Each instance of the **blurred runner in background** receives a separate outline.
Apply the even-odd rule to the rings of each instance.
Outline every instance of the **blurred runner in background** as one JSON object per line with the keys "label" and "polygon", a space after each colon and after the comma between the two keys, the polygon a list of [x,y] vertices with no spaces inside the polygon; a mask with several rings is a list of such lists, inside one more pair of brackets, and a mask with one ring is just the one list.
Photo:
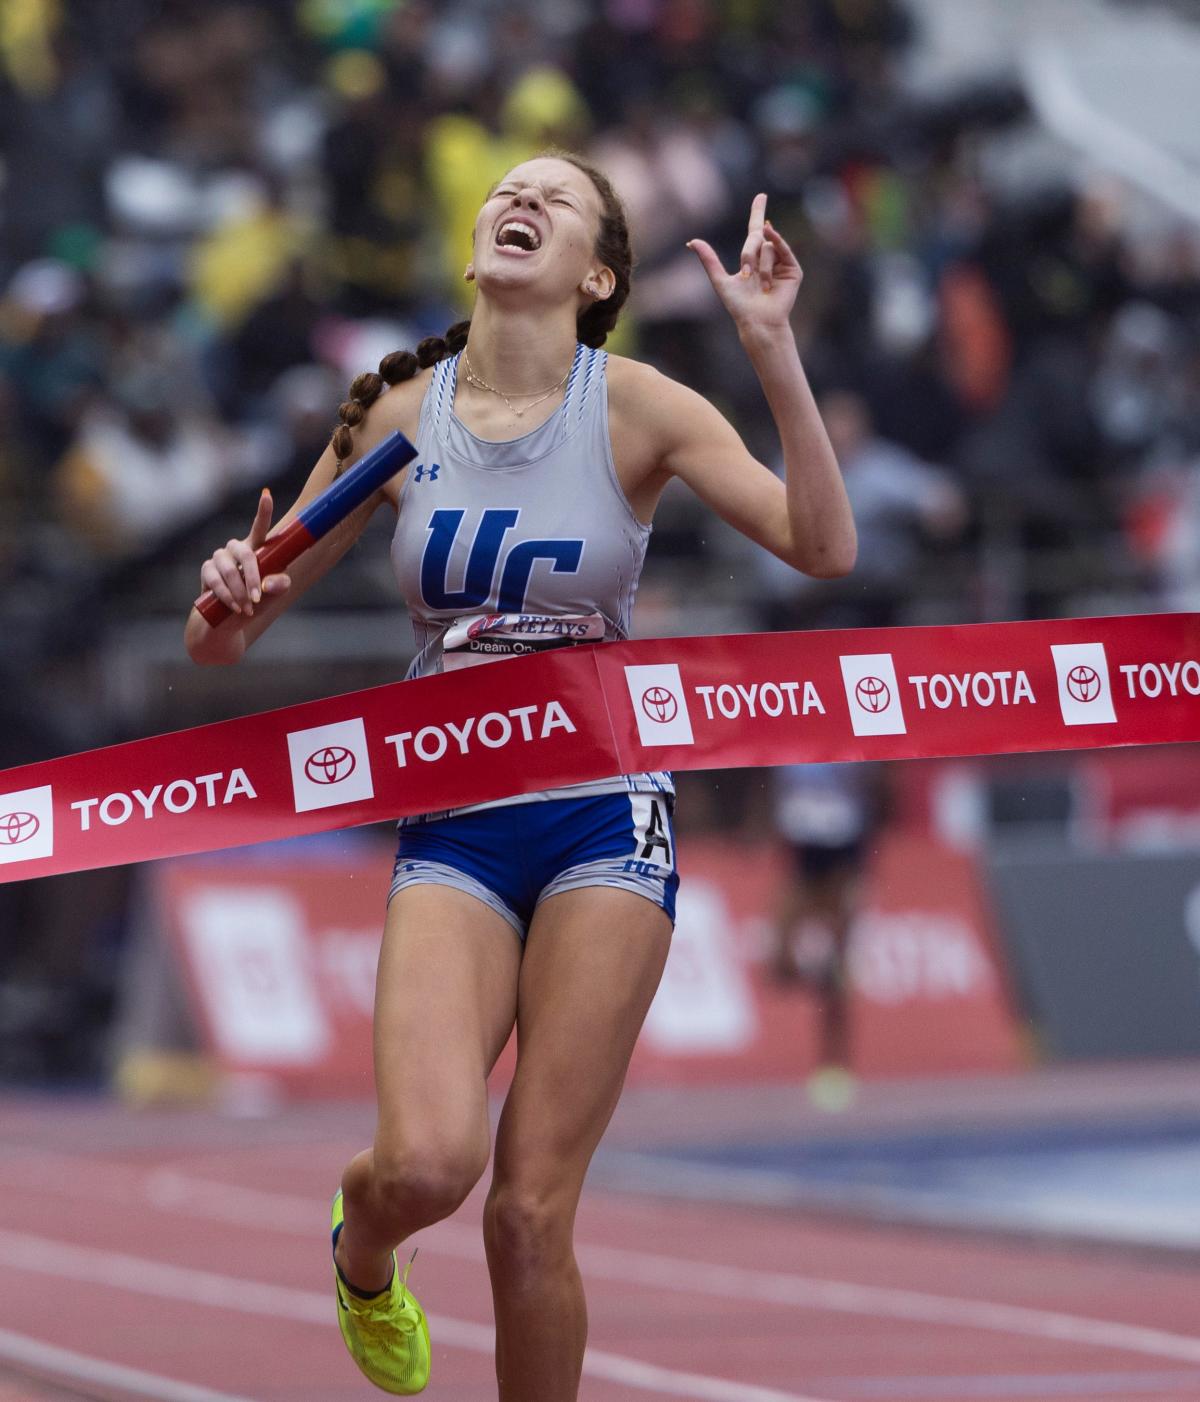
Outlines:
{"label": "blurred runner in background", "polygon": [[808,1081],[809,1096],[820,1108],[834,1110],[848,1107],[856,1091],[848,1010],[847,957],[853,924],[860,907],[864,871],[880,816],[881,768],[852,762],[782,766],[774,771],[776,828],[790,849],[787,876],[780,898],[769,965],[778,981],[802,983],[814,993],[820,1004],[820,1041],[817,1066]]}

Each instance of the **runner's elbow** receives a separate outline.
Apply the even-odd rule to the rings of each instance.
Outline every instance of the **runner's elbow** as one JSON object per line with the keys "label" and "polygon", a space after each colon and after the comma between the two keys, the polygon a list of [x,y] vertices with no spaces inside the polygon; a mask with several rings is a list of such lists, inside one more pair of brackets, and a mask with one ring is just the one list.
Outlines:
{"label": "runner's elbow", "polygon": [[194,609],[185,627],[184,640],[185,649],[192,662],[201,666],[227,666],[241,661],[246,649],[246,641],[240,629],[234,628],[211,627]]}
{"label": "runner's elbow", "polygon": [[853,571],[857,556],[857,541],[853,539],[839,546],[829,546],[820,548],[807,557],[795,559],[791,562],[798,571],[813,578],[831,580],[847,576]]}

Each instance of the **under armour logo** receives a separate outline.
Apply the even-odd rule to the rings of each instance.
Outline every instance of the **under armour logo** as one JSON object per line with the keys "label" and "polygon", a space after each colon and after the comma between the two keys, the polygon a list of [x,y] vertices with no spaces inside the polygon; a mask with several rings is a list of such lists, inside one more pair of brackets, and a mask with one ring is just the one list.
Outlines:
{"label": "under armour logo", "polygon": [[420,483],[426,475],[430,482],[436,481],[440,470],[440,464],[435,463],[428,466],[419,463],[415,470],[415,482]]}

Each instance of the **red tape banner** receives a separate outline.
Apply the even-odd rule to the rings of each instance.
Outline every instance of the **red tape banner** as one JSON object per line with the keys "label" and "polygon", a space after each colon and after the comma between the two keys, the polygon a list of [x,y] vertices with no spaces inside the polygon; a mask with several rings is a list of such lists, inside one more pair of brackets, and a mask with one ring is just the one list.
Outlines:
{"label": "red tape banner", "polygon": [[1185,614],[949,626],[660,639],[563,649],[410,682],[398,683],[0,772],[0,882],[244,845],[416,814],[628,772],[779,765],[796,762],[944,757],[1196,741],[1200,738],[1200,615]]}

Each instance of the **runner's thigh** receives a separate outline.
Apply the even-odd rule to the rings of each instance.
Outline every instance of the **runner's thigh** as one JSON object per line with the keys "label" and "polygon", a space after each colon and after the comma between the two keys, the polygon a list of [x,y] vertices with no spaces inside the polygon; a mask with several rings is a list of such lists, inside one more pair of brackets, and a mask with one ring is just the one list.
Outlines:
{"label": "runner's thigh", "polygon": [[536,1190],[547,1188],[552,1177],[569,1191],[577,1191],[619,1097],[633,1047],[661,977],[670,943],[671,921],[660,907],[639,895],[613,888],[587,887],[548,897],[538,905],[530,929],[520,976],[518,1007],[519,1049],[516,1071],[502,1114],[496,1142],[496,1183],[524,1182]]}
{"label": "runner's thigh", "polygon": [[375,1077],[379,1107],[379,1139],[384,1142],[433,1136],[445,1143],[456,1143],[487,1131],[486,1077],[509,1036],[516,1014],[521,945],[510,924],[476,898],[448,887],[429,884],[399,890],[389,905],[377,977],[374,1028]]}

